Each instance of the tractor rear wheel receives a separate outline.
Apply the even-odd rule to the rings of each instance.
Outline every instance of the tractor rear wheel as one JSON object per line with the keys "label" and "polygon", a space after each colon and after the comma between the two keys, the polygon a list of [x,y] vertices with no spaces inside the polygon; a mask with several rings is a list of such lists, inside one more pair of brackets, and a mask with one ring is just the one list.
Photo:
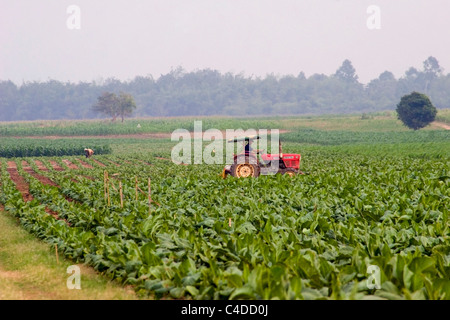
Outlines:
{"label": "tractor rear wheel", "polygon": [[237,163],[232,165],[230,170],[232,175],[232,176],[240,178],[253,177],[258,177],[260,174],[260,170],[259,166],[254,164],[248,163],[240,163],[242,164]]}

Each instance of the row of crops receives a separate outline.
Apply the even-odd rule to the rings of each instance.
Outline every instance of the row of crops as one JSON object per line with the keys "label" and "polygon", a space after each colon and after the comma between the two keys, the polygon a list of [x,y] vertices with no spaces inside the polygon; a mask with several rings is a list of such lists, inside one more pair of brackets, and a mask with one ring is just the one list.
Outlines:
{"label": "row of crops", "polygon": [[[75,121],[44,121],[22,122],[8,122],[0,123],[0,137],[27,136],[93,136],[134,134],[164,132],[169,133],[181,128],[194,132],[194,121],[199,119],[186,117],[171,119],[164,118],[132,119],[128,120],[123,123],[119,122],[112,122],[108,120]],[[202,123],[202,129],[205,130],[213,128],[221,130],[225,130],[231,128],[252,129],[281,128],[279,120],[262,118],[258,119],[251,118],[237,119],[223,117],[217,118],[207,118],[201,119]]]}
{"label": "row of crops", "polygon": [[[19,218],[24,228],[59,248],[68,258],[91,265],[98,271],[124,283],[133,285],[138,293],[159,298],[228,299],[357,299],[378,297],[390,299],[450,299],[450,257],[449,234],[450,182],[448,160],[393,157],[380,162],[378,158],[359,155],[330,155],[325,152],[309,152],[308,159],[310,175],[291,178],[282,176],[264,176],[254,179],[220,179],[221,165],[177,166],[168,161],[151,159],[152,166],[147,164],[148,158],[132,159],[109,155],[96,158],[106,164],[109,160],[119,164],[101,168],[87,158],[96,169],[86,169],[42,172],[60,186],[46,186],[22,169],[21,161],[15,160],[19,171],[27,181],[35,200],[25,203],[6,170],[6,160],[1,165],[0,201],[7,211]],[[120,204],[119,193],[110,188],[111,203],[107,205],[103,180],[105,168],[110,174],[112,183],[123,186],[123,208]],[[370,266],[380,268],[380,289],[368,286]],[[151,177],[151,196],[153,201],[149,210],[147,195],[140,192],[136,201],[136,176],[140,190],[147,190],[147,178]],[[45,212],[45,206],[59,214],[59,221]],[[50,168],[48,158],[38,158]],[[37,170],[32,160],[28,163]]]}
{"label": "row of crops", "polygon": [[313,129],[302,129],[284,134],[282,137],[284,141],[322,145],[364,144],[391,144],[396,143],[400,144],[405,143],[427,143],[446,142],[450,141],[450,130],[427,130],[409,131],[391,132],[387,131],[375,132],[370,132],[358,131],[354,132],[348,131],[325,131]]}
{"label": "row of crops", "polygon": [[107,144],[97,144],[93,145],[88,142],[69,140],[61,140],[57,139],[53,140],[21,139],[3,139],[0,143],[0,157],[9,158],[20,157],[67,156],[77,155],[79,156],[84,154],[84,149],[88,147],[95,150],[95,154],[107,154],[111,153],[111,147]]}
{"label": "row of crops", "polygon": [[[0,137],[31,136],[95,136],[152,133],[170,133],[177,129],[185,129],[192,132],[195,128],[195,121],[201,121],[202,130],[215,129],[223,131],[230,129],[256,129],[276,129],[294,131],[301,129],[314,128],[324,130],[352,131],[375,132],[408,132],[395,115],[370,114],[369,120],[360,120],[365,118],[360,115],[338,115],[304,116],[254,117],[233,118],[229,117],[193,117],[128,119],[124,122],[112,122],[108,120],[91,120],[87,121],[67,120],[57,120],[22,122],[0,122]],[[449,109],[441,109],[438,113],[441,119],[448,118]]]}

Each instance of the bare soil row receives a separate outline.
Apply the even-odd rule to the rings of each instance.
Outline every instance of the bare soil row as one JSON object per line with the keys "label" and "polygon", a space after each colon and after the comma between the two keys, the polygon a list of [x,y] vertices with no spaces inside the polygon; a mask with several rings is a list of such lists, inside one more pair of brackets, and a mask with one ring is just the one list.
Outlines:
{"label": "bare soil row", "polygon": [[[57,161],[53,160],[49,160],[53,170],[58,171],[63,171],[65,170]],[[70,169],[80,169],[77,165],[69,160],[63,158],[62,162]],[[49,171],[49,168],[44,165],[41,161],[37,160],[33,160],[38,169],[42,171]],[[81,159],[77,159],[83,168],[93,169],[94,167]],[[13,168],[17,168],[16,162],[12,161],[7,161],[7,169]],[[101,167],[106,167],[105,164],[95,159],[91,159]],[[25,169],[30,164],[22,159],[22,165]],[[115,165],[120,166],[119,164],[109,161]]]}
{"label": "bare soil row", "polygon": [[[24,201],[29,202],[34,199],[29,189],[29,185],[23,176],[18,172],[16,161],[7,161],[7,170],[18,191],[21,193]],[[34,170],[27,161],[23,160],[22,159],[21,164],[24,171],[41,182],[42,184],[47,185],[54,186],[58,188],[60,187],[59,185],[46,176],[39,173]],[[33,160],[39,171],[48,172],[49,170],[40,160]],[[64,171],[66,170],[53,160],[49,160],[53,170],[58,171]],[[66,159],[61,161],[70,169],[78,169],[78,166]],[[61,219],[58,214],[58,212],[53,211],[46,206],[45,211],[57,219]],[[95,167],[77,158],[82,167],[91,169]],[[98,163],[101,166],[105,167],[106,165],[94,159],[94,162]],[[66,196],[66,201],[73,202],[74,200]],[[87,176],[84,177],[94,180],[94,178]],[[78,182],[77,180],[73,179],[73,181]],[[70,224],[66,221],[69,226]]]}

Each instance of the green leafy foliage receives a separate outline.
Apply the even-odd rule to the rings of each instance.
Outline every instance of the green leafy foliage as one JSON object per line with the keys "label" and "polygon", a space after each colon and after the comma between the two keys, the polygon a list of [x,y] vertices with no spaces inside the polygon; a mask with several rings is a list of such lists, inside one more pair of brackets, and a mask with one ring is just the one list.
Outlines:
{"label": "green leafy foliage", "polygon": [[[0,146],[0,157],[8,158],[19,157],[63,156],[82,155],[84,154],[84,149],[88,142],[75,141],[53,140],[20,139],[19,139],[2,139]],[[111,153],[111,149],[110,145],[100,144],[88,145],[95,150],[95,154],[107,154]]]}
{"label": "green leafy foliage", "polygon": [[[400,155],[381,158],[354,154],[309,151],[306,155],[308,160],[307,167],[311,174],[292,178],[281,176],[262,176],[256,179],[222,179],[218,176],[221,166],[178,166],[164,160],[152,159],[152,167],[143,162],[149,161],[144,155],[134,159],[100,155],[99,160],[107,164],[107,168],[81,169],[63,172],[49,171],[44,174],[57,183],[59,187],[44,185],[21,168],[21,163],[16,161],[19,171],[26,179],[34,198],[32,202],[25,203],[9,177],[4,160],[1,169],[0,198],[6,210],[17,216],[26,229],[59,248],[69,258],[92,265],[96,270],[124,283],[133,285],[139,293],[172,298],[217,299],[450,299],[450,266],[449,221],[450,185],[448,159],[427,159],[404,157]],[[118,193],[111,189],[111,206],[104,199],[103,173],[104,169],[117,173],[113,182],[117,187],[119,179],[123,185],[124,207],[120,206]],[[377,290],[367,287],[369,265],[379,266],[381,274],[381,288]],[[152,203],[150,215],[146,195],[140,193],[135,201],[135,179],[137,175],[139,188],[146,190],[148,176],[152,179]],[[59,221],[45,212],[45,206],[58,213]]]}
{"label": "green leafy foliage", "polygon": [[111,117],[112,117],[112,121],[115,121],[117,117],[121,117],[123,123],[125,116],[130,116],[136,107],[136,105],[133,97],[129,94],[122,92],[117,96],[115,93],[105,92],[97,98],[97,102],[92,108],[94,112],[102,113]]}
{"label": "green leafy foliage", "polygon": [[434,121],[437,113],[437,109],[433,105],[430,100],[426,95],[416,92],[412,92],[411,94],[403,96],[400,101],[398,105],[396,110],[399,118],[406,126],[412,129],[417,130],[426,126]]}

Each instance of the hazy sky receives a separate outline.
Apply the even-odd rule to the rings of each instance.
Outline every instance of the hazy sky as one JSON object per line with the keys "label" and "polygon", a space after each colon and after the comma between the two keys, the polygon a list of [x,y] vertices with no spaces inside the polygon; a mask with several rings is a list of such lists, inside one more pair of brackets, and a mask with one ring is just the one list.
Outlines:
{"label": "hazy sky", "polygon": [[[366,83],[388,69],[398,78],[411,66],[421,69],[424,61],[430,56],[437,58],[446,73],[450,73],[450,0],[107,0],[0,0],[0,80],[11,80],[20,85],[24,81],[46,81],[50,79],[73,82],[98,80],[102,78],[114,77],[121,80],[130,80],[138,75],[158,77],[179,66],[188,71],[207,68],[227,72],[264,77],[268,74],[297,76],[302,70],[307,77],[315,73],[333,74],[346,58],[352,62],[361,82]],[[79,21],[75,11],[66,11],[72,4],[80,8]],[[370,9],[371,5],[379,9],[379,15]],[[79,29],[72,29],[79,22]]]}

